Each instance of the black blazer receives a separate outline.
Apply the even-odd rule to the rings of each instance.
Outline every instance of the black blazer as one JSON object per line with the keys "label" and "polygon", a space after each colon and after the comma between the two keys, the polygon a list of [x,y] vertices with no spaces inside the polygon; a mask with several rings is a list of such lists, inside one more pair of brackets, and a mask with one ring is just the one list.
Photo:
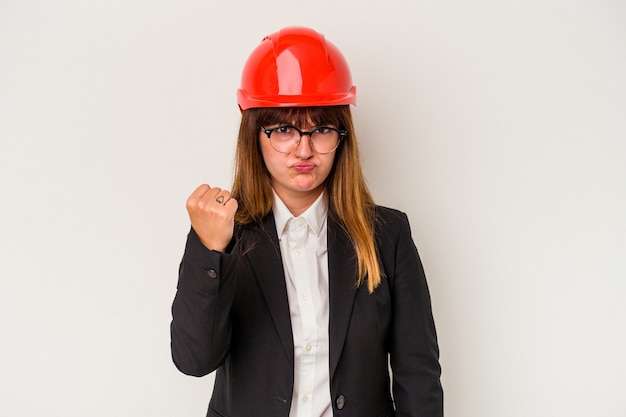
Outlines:
{"label": "black blazer", "polygon": [[[179,273],[178,289],[172,306],[171,347],[174,364],[185,374],[201,376],[217,370],[214,389],[207,416],[246,417],[288,417],[294,381],[294,352],[286,285],[274,219],[271,213],[262,225],[236,226],[234,239],[225,253],[210,251],[201,244],[193,229],[189,234]],[[379,287],[370,295],[365,284],[356,289],[356,259],[354,250],[342,228],[329,217],[328,222],[330,377],[331,397],[334,416],[365,417],[401,416],[438,417],[443,416],[443,396],[440,380],[439,353],[428,288],[419,256],[411,237],[408,220],[405,214],[395,210],[377,207],[376,237],[381,265],[385,275]],[[389,365],[392,369],[393,383],[391,391]]]}

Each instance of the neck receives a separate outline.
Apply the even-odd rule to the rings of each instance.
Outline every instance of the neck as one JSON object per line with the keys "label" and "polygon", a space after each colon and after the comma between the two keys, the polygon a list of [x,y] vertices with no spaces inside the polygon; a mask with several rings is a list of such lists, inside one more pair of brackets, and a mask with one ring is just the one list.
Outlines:
{"label": "neck", "polygon": [[319,188],[306,193],[293,193],[286,190],[279,190],[275,189],[276,193],[294,217],[300,216],[303,213],[313,204],[323,191],[324,187],[319,187]]}

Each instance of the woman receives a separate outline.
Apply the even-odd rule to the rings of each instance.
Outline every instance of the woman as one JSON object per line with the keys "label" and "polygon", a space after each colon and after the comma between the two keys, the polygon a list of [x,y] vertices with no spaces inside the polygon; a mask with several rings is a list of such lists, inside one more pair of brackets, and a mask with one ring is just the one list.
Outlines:
{"label": "woman", "polygon": [[190,195],[187,206],[192,225],[181,264],[171,327],[173,360],[180,371],[200,377],[217,370],[214,389],[207,416],[249,417],[408,416],[435,417],[444,415],[437,341],[424,271],[411,236],[407,217],[401,212],[375,205],[363,178],[349,105],[355,103],[355,91],[347,64],[337,47],[309,28],[291,27],[267,36],[247,59],[237,99],[242,113],[237,149],[235,176],[232,192],[203,184]]}

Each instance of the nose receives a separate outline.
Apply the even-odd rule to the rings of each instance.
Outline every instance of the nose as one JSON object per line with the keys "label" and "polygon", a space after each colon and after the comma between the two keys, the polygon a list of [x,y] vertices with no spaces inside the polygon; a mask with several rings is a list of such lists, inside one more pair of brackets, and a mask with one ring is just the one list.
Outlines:
{"label": "nose", "polygon": [[312,140],[309,134],[302,134],[298,140],[296,144],[295,156],[302,159],[306,159],[310,158],[313,154]]}

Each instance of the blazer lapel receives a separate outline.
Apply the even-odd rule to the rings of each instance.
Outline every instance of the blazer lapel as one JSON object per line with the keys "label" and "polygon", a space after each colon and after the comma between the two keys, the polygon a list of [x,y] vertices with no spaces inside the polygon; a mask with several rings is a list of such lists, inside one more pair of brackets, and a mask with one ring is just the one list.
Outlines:
{"label": "blazer lapel", "polygon": [[[353,246],[345,232],[335,221],[328,217],[328,251],[329,273],[329,336],[330,340],[329,353],[329,368],[331,377],[333,376],[343,349],[357,290],[356,285],[357,274],[356,267],[356,255]],[[270,212],[263,227],[255,229],[256,238],[252,240],[258,242],[248,253],[250,264],[254,266],[254,273],[258,282],[288,358],[294,364],[294,351],[293,338],[285,279],[279,243],[273,214]]]}
{"label": "blazer lapel", "polygon": [[256,244],[248,254],[250,264],[254,266],[253,270],[262,292],[288,358],[293,365],[294,361],[294,349],[287,292],[282,261],[274,217],[271,211],[264,225],[256,230]]}
{"label": "blazer lapel", "polygon": [[353,246],[345,232],[340,226],[328,217],[328,251],[329,273],[329,323],[330,353],[329,363],[331,379],[335,371],[342,352],[351,316],[356,294],[356,282],[357,278],[356,261],[356,255]]}

